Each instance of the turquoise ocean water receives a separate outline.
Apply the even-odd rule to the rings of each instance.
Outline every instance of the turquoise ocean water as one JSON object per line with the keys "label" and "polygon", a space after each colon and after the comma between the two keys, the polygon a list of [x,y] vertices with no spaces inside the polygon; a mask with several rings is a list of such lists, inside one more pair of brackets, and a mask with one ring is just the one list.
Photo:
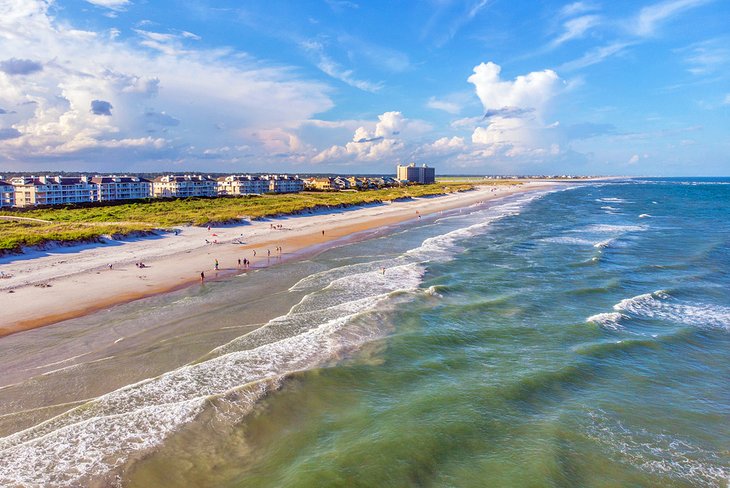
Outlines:
{"label": "turquoise ocean water", "polygon": [[[296,298],[293,309],[263,327],[220,346],[194,363],[102,396],[47,422],[0,439],[0,479],[6,484],[38,479],[49,486],[100,481],[125,486],[210,486],[243,487],[355,486],[726,487],[730,476],[730,180],[655,179],[567,186],[554,191],[513,196],[495,203],[431,217],[375,238],[329,250],[308,261],[280,266],[275,273],[291,277],[287,293]],[[231,302],[237,299],[241,278],[215,285]]]}

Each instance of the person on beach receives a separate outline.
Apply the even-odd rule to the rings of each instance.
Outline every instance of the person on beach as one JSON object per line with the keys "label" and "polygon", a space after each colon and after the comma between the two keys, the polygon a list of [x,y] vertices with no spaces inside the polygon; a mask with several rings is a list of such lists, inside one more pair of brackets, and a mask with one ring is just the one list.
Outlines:
{"label": "person on beach", "polygon": [[240,257],[238,260],[238,267],[240,268],[242,263]]}
{"label": "person on beach", "polygon": [[267,249],[267,255],[269,258],[271,254],[270,249]]}
{"label": "person on beach", "polygon": [[110,263],[109,265],[108,263],[108,269],[111,270],[112,270],[113,266],[114,265]]}
{"label": "person on beach", "polygon": [[256,257],[256,250],[253,250],[253,256]]}
{"label": "person on beach", "polygon": [[201,283],[203,283],[205,279],[205,276],[204,271],[201,271],[200,275],[201,281]]}
{"label": "person on beach", "polygon": [[385,275],[386,268],[385,267],[381,267],[382,276],[383,275]]}
{"label": "person on beach", "polygon": [[321,231],[323,236],[325,235],[325,231],[323,230]]}
{"label": "person on beach", "polygon": [[215,259],[215,269],[216,271],[219,270],[219,263],[217,259]]}

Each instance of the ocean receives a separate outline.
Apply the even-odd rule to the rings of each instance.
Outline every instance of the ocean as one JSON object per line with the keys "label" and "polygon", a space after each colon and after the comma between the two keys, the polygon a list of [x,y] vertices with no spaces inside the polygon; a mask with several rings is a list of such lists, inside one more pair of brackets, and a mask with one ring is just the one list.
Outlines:
{"label": "ocean", "polygon": [[730,179],[635,179],[619,181],[565,184],[420,219],[323,252],[311,258],[116,307],[81,318],[0,339],[0,369],[6,372],[0,399],[0,486],[251,487],[447,487],[727,487],[730,477]]}

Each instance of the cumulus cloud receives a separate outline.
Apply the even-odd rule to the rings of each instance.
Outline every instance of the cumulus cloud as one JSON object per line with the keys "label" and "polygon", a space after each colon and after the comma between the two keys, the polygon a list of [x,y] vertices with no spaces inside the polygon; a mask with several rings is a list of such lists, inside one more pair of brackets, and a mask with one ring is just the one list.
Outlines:
{"label": "cumulus cloud", "polygon": [[518,76],[512,81],[500,79],[501,67],[492,62],[478,64],[474,69],[474,73],[466,80],[475,86],[477,95],[486,110],[501,109],[507,107],[514,107],[526,109],[532,109],[538,112],[542,110],[545,105],[555,94],[559,85],[559,77],[553,70],[546,70]]}
{"label": "cumulus cloud", "polygon": [[442,137],[429,144],[426,144],[420,147],[417,152],[418,155],[426,158],[438,156],[447,156],[461,153],[467,149],[467,145],[464,138],[459,136],[454,136],[452,137]]}
{"label": "cumulus cloud", "polygon": [[91,106],[90,111],[95,115],[111,116],[112,105],[110,102],[102,100],[91,100]]}
{"label": "cumulus cloud", "polygon": [[[334,105],[328,95],[330,88],[322,83],[304,79],[287,66],[268,66],[266,62],[229,49],[210,49],[187,45],[197,41],[190,35],[145,32],[126,39],[110,36],[108,31],[81,30],[50,15],[48,2],[41,0],[6,0],[7,7],[0,7],[0,53],[16,53],[16,57],[0,62],[5,75],[0,75],[0,107],[17,109],[13,122],[16,132],[6,132],[0,144],[0,160],[47,161],[62,157],[79,167],[87,156],[90,164],[98,165],[99,155],[91,151],[102,148],[109,164],[147,158],[157,163],[162,159],[177,160],[198,152],[194,147],[244,146],[250,141],[259,153],[247,149],[246,156],[252,159],[268,154],[266,144],[257,144],[256,131],[278,128],[295,128],[316,114],[327,111]],[[149,138],[149,129],[156,126],[164,128],[165,138]],[[108,2],[107,6],[122,6],[121,2]],[[137,167],[144,170],[144,160]]]}
{"label": "cumulus cloud", "polygon": [[40,71],[44,68],[41,63],[27,59],[11,58],[0,62],[0,71],[12,76],[13,75],[26,75]]}
{"label": "cumulus cloud", "polygon": [[362,161],[383,161],[394,160],[403,155],[406,145],[401,135],[418,134],[430,129],[430,127],[420,121],[405,118],[401,112],[391,111],[379,115],[376,123],[358,127],[355,131],[351,141],[343,145],[333,145],[318,154],[311,160],[316,163],[343,163]]}
{"label": "cumulus cloud", "polygon": [[554,151],[547,128],[542,124],[546,109],[551,101],[557,94],[561,85],[559,76],[552,70],[537,71],[518,76],[513,80],[503,80],[500,75],[501,67],[492,62],[482,63],[474,68],[474,72],[467,80],[475,86],[476,93],[484,108],[485,114],[482,120],[487,122],[487,126],[476,126],[471,137],[472,143],[478,146],[489,146],[489,150],[483,147],[481,156],[498,154],[510,157],[550,154]]}

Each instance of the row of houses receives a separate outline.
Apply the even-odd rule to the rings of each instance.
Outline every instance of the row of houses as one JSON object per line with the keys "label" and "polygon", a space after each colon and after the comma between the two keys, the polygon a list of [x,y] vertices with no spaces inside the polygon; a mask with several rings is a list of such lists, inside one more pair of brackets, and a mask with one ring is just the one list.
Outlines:
{"label": "row of houses", "polygon": [[151,180],[137,176],[83,176],[75,177],[53,176],[23,176],[11,178],[7,181],[0,179],[0,207],[26,207],[42,205],[54,205],[152,198],[171,198],[233,196],[269,193],[296,193],[306,189],[327,191],[353,189],[367,189],[397,186],[404,183],[390,177],[375,178],[345,177],[331,177],[302,179],[297,176],[285,175],[233,175],[215,178],[203,175],[164,175]]}
{"label": "row of houses", "polygon": [[360,190],[406,185],[410,183],[434,183],[434,169],[425,165],[418,167],[412,162],[409,166],[397,166],[397,179],[389,176],[379,177],[313,177],[305,180],[293,175],[232,175],[215,178],[204,175],[162,175],[151,180],[137,176],[79,176],[75,177],[55,176],[18,176],[5,181],[0,176],[0,207],[22,207],[155,198],[172,198],[234,196],[269,193],[296,193],[306,189],[323,191]]}
{"label": "row of houses", "polygon": [[164,198],[207,197],[270,193],[289,193],[303,191],[305,182],[296,176],[284,175],[266,175],[262,176],[238,175],[215,178],[203,175],[164,175],[151,180],[137,176],[83,176],[75,177],[53,176],[23,176],[11,178],[6,181],[0,179],[0,207],[27,207],[31,206],[69,204],[150,198]]}
{"label": "row of houses", "polygon": [[305,179],[305,189],[330,191],[333,190],[346,190],[353,189],[360,190],[380,188],[405,185],[407,182],[398,180],[392,177],[387,176],[383,177],[346,177],[339,176],[335,177],[316,177]]}

